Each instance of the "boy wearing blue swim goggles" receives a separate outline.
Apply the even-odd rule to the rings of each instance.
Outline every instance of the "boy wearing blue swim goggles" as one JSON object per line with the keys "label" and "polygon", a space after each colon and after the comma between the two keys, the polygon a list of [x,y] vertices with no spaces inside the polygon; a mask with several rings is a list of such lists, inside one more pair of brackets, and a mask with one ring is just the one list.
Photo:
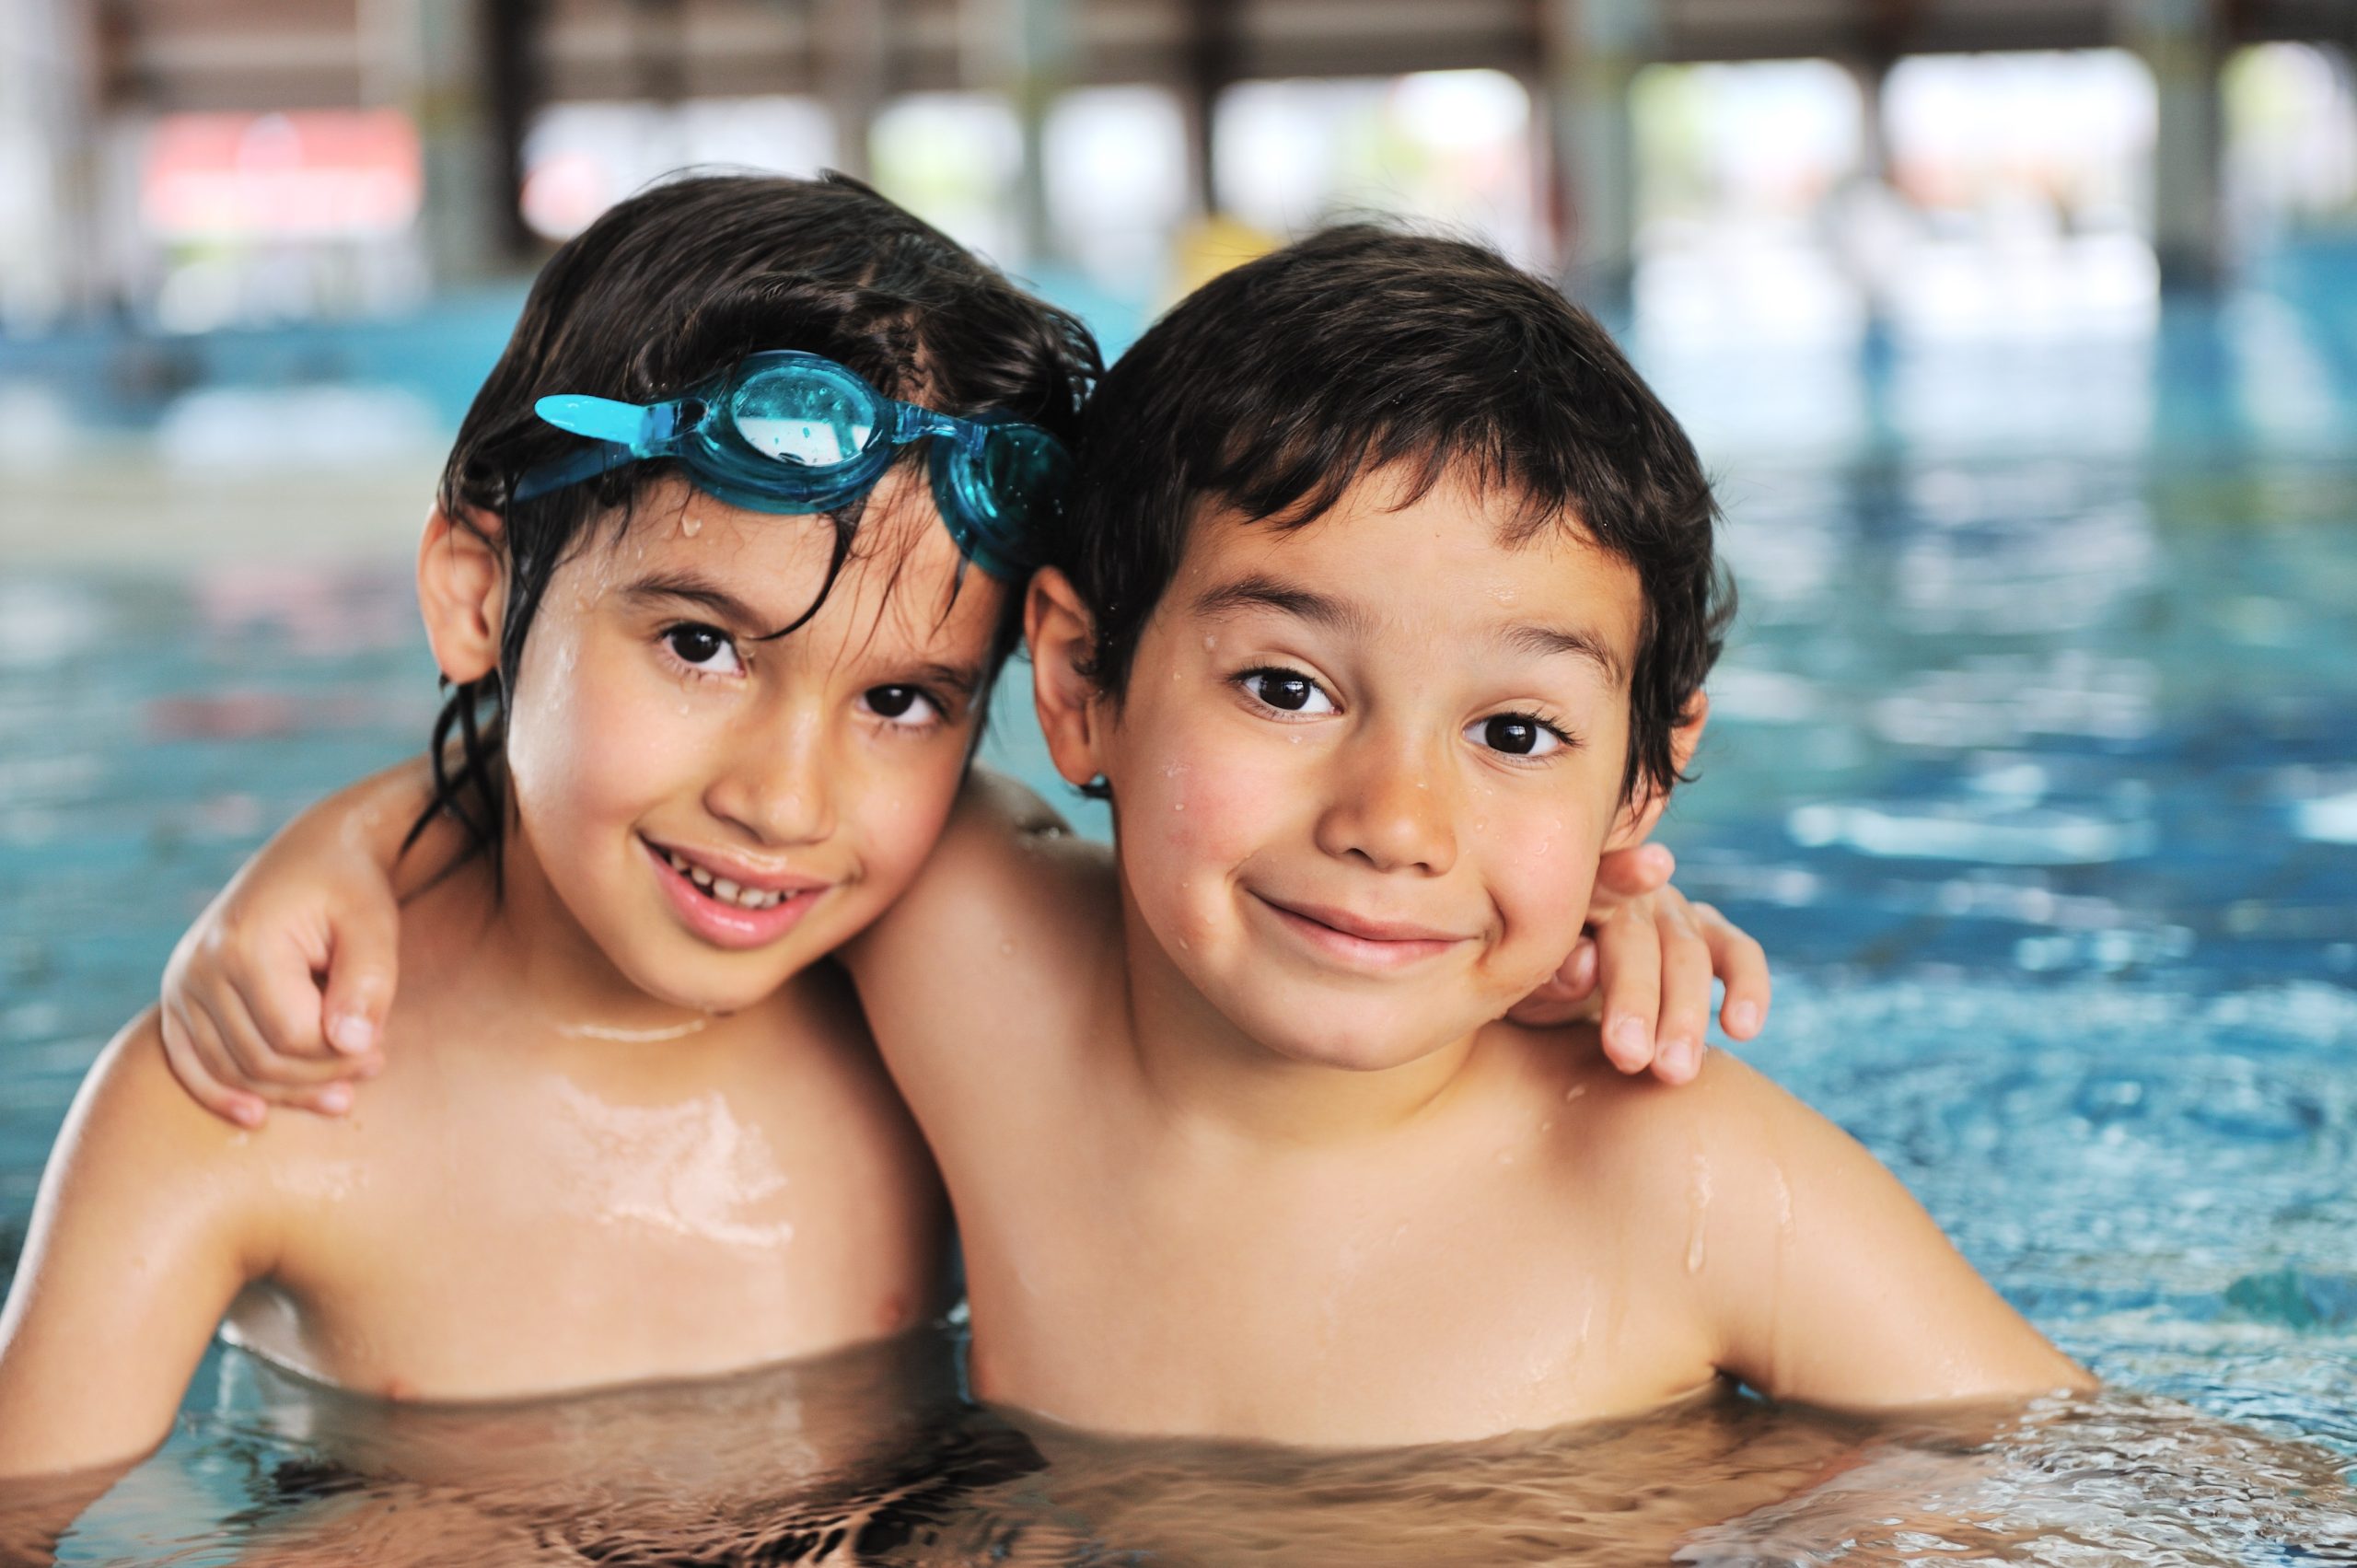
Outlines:
{"label": "boy wearing blue swim goggles", "polygon": [[902,447],[930,438],[930,486],[942,520],[963,554],[993,576],[1019,583],[1039,563],[1036,540],[1069,485],[1071,461],[1062,443],[1040,427],[992,413],[967,419],[886,398],[855,372],[830,359],[797,350],[749,354],[726,375],[669,401],[643,405],[581,394],[544,396],[534,406],[540,419],[596,445],[527,470],[516,483],[514,500],[526,502],[633,462],[663,459],[679,461],[697,488],[747,509],[787,515],[830,512],[867,494]]}

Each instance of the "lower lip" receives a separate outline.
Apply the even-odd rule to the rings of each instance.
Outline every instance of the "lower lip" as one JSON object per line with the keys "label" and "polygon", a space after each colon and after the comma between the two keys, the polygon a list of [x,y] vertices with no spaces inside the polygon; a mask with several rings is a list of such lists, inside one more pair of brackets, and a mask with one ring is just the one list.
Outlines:
{"label": "lower lip", "polygon": [[726,904],[704,894],[689,877],[677,870],[662,852],[645,845],[658,878],[679,915],[693,934],[712,945],[731,949],[753,949],[777,941],[797,925],[826,889],[822,887],[798,891],[768,909],[755,911]]}
{"label": "lower lip", "polygon": [[1428,938],[1396,940],[1375,939],[1351,935],[1253,894],[1254,901],[1270,912],[1275,924],[1323,957],[1353,969],[1387,972],[1407,968],[1455,948],[1458,944],[1456,939]]}

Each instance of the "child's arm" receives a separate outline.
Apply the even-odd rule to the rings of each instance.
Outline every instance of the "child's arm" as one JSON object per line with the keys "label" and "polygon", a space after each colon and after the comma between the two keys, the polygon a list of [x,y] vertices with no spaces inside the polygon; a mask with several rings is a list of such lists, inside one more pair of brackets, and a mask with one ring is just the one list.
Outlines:
{"label": "child's arm", "polygon": [[[1717,1056],[1694,1088],[1645,1107],[1648,1143],[1624,1168],[1643,1172],[1677,1258],[1655,1261],[1689,1271],[1718,1343],[1721,1369],[1777,1398],[1841,1409],[1875,1409],[2089,1388],[2095,1380],[2045,1340],[1980,1277],[1897,1179],[1844,1132],[1743,1063]],[[1689,1169],[1658,1156],[1670,1144],[1691,1150]]]}
{"label": "child's arm", "polygon": [[426,760],[417,757],[363,780],[312,806],[274,835],[216,897],[178,944],[165,972],[162,1041],[174,1074],[192,1097],[216,1115],[244,1126],[260,1126],[271,1102],[336,1115],[350,1108],[352,1079],[369,1077],[383,1065],[376,1045],[396,986],[400,907],[394,872],[446,865],[458,847],[456,828],[445,819],[430,824],[415,854],[403,857],[402,843],[430,798]]}
{"label": "child's arm", "polygon": [[133,1459],[160,1441],[219,1319],[243,1284],[271,1265],[270,1205],[259,1150],[190,1101],[165,1070],[152,1012],[125,1029],[104,1051],[75,1100],[45,1171],[17,1273],[0,1320],[0,1477],[58,1473]]}
{"label": "child's arm", "polygon": [[[258,1127],[273,1102],[333,1114],[350,1107],[350,1079],[368,1077],[382,1065],[374,1045],[396,983],[401,866],[404,878],[421,878],[458,849],[454,826],[437,821],[407,858],[401,845],[429,796],[426,765],[418,758],[364,780],[307,809],[259,852],[182,937],[165,973],[163,1040],[172,1069],[192,1097],[226,1121]],[[1769,976],[1759,947],[1708,906],[1690,904],[1666,883],[1673,864],[1666,849],[1643,845],[1607,856],[1599,866],[1589,922],[1593,934],[1514,1016],[1522,1023],[1550,1024],[1602,1011],[1607,1053],[1625,1073],[1653,1069],[1666,1080],[1684,1083],[1697,1069],[1714,973],[1726,986],[1722,1023],[1733,1039],[1749,1039],[1766,1014]],[[1069,836],[1057,814],[1023,787],[978,769],[958,810],[962,883],[935,897],[952,923],[969,917],[1008,927],[1024,898],[982,890],[1039,866],[1032,853],[1044,832],[1064,838],[1058,854],[1091,876],[1111,877],[1109,851]],[[928,866],[919,888],[943,885],[941,867]]]}

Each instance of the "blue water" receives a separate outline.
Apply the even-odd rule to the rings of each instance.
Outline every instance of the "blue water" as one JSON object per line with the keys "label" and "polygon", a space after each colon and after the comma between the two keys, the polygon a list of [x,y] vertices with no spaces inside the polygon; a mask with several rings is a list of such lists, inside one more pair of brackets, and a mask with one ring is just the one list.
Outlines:
{"label": "blue water", "polygon": [[[1404,1552],[1397,1499],[1482,1561],[1610,1560],[1608,1507],[1566,1479],[1669,1455],[1725,1484],[1671,1522],[1693,1562],[1902,1561],[1912,1548],[1875,1521],[1916,1511],[1983,1521],[1924,1528],[1986,1561],[2349,1561],[2350,1504],[2333,1478],[2357,1460],[2357,301],[2347,251],[2287,256],[2228,301],[2173,303],[2151,334],[2096,342],[1641,354],[1719,473],[1745,614],[1719,676],[1701,772],[1664,829],[1689,892],[1716,900],[1768,944],[1780,986],[1770,1032],[1746,1054],[1849,1128],[1899,1174],[2005,1295],[2121,1392],[2085,1409],[2047,1413],[2007,1440],[1857,1431],[1745,1409],[1402,1460],[1310,1461],[1025,1437],[1022,1462],[992,1469],[1004,1434],[974,1416],[942,1415],[979,1478],[927,1527],[940,1561],[1372,1561]],[[418,747],[434,692],[403,572],[386,568],[0,573],[0,1222],[12,1258],[47,1144],[93,1052],[151,990],[172,937],[271,826],[326,788]],[[181,1433],[96,1509],[67,1559],[217,1561],[293,1504],[256,1502],[276,1465],[314,1456],[342,1416],[235,1354],[215,1354],[189,1398]],[[1003,693],[993,758],[1050,789],[1017,668]],[[1862,1491],[1777,1467],[1826,1446],[1873,1455]],[[737,1415],[701,1406],[682,1430],[709,1437]],[[2194,1504],[2192,1473],[2228,1477]]]}

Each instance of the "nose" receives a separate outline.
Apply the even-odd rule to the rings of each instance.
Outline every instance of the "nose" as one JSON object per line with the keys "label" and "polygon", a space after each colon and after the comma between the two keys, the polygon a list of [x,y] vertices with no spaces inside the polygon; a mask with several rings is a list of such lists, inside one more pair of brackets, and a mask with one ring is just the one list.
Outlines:
{"label": "nose", "polygon": [[824,841],[836,828],[836,817],[831,781],[839,775],[830,754],[830,736],[824,714],[816,704],[784,704],[736,730],[729,738],[729,751],[706,791],[706,807],[714,816],[739,828],[758,843],[773,845],[807,844]]}
{"label": "nose", "polygon": [[1447,873],[1457,857],[1455,816],[1444,761],[1395,732],[1376,726],[1353,738],[1339,754],[1330,796],[1318,823],[1317,841],[1323,852],[1341,859],[1354,859],[1379,871],[1411,871],[1434,876]]}

